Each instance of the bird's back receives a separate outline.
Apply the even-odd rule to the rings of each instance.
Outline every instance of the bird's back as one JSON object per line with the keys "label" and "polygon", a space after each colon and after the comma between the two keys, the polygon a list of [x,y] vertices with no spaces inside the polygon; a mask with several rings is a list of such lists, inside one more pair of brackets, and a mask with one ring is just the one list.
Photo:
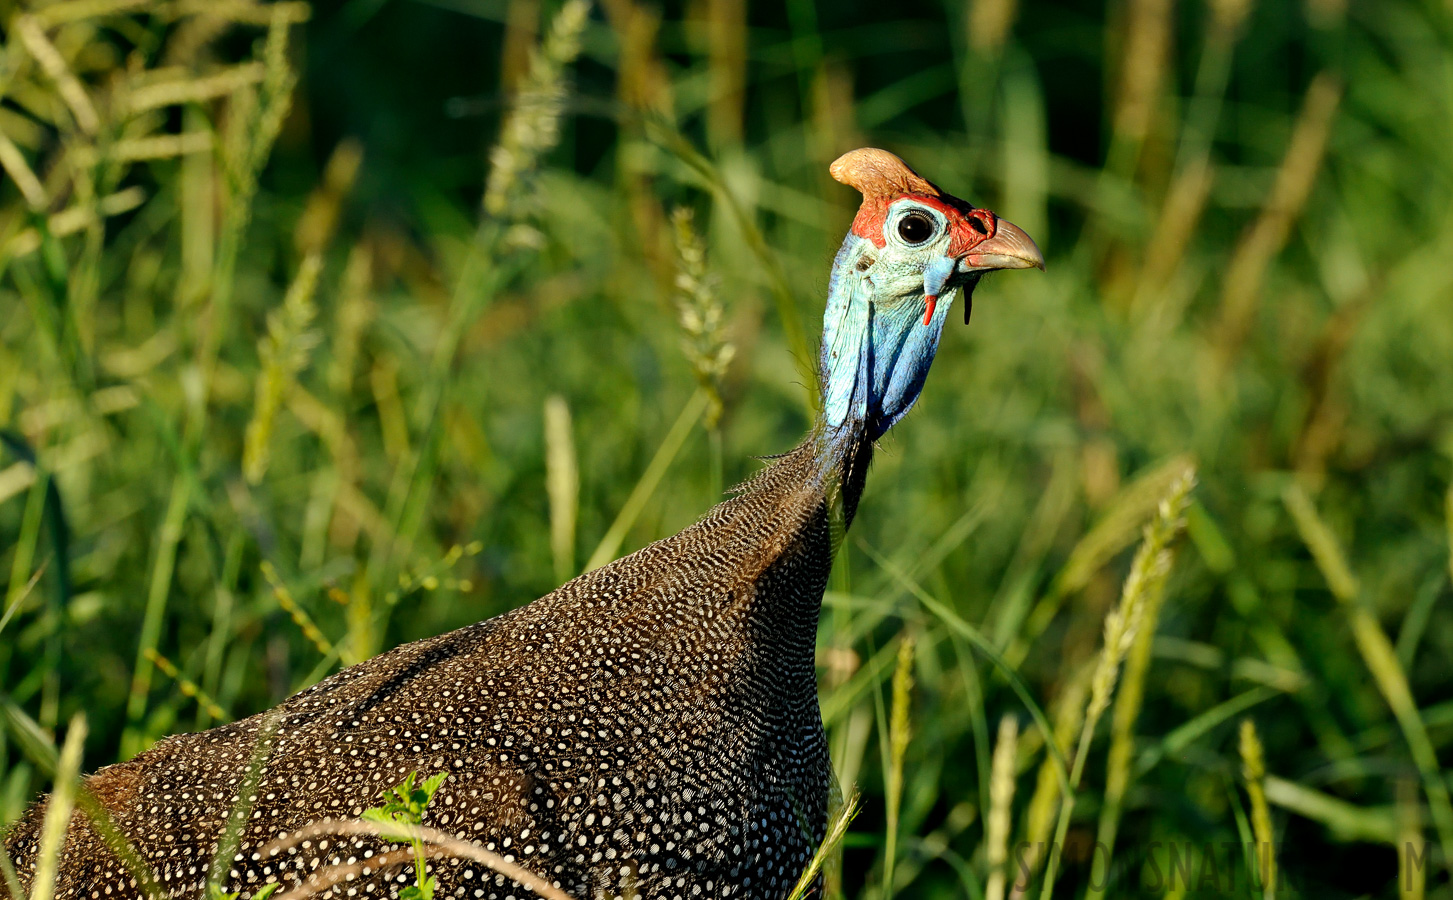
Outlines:
{"label": "bird's back", "polygon": [[[809,442],[776,462],[693,527],[573,581],[521,609],[452,633],[407,645],[339,673],[259,716],[206,732],[169,738],[132,760],[100,771],[87,782],[170,897],[201,897],[226,815],[233,809],[264,729],[275,728],[226,886],[245,895],[268,881],[293,885],[328,866],[364,862],[393,845],[371,838],[316,838],[272,856],[258,853],[265,844],[323,818],[353,819],[409,774],[450,773],[426,813],[425,824],[470,840],[546,877],[579,900],[601,896],[781,898],[795,881],[822,836],[830,773],[816,696],[813,651],[818,612],[831,561],[829,512]],[[58,897],[127,897],[137,893],[131,877],[78,815],[66,843]],[[434,861],[439,897],[524,898],[532,894],[473,862]],[[408,865],[364,873],[320,896],[391,897],[415,877]],[[37,803],[5,841],[26,880],[34,863],[42,809]]]}

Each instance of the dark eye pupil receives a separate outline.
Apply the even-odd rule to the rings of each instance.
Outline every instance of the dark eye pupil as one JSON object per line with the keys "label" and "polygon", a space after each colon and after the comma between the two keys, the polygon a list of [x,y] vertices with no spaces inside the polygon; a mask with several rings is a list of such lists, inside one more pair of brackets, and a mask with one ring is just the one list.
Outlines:
{"label": "dark eye pupil", "polygon": [[933,231],[933,224],[927,217],[920,214],[910,214],[901,219],[898,225],[898,233],[905,242],[912,244],[922,243],[930,237]]}

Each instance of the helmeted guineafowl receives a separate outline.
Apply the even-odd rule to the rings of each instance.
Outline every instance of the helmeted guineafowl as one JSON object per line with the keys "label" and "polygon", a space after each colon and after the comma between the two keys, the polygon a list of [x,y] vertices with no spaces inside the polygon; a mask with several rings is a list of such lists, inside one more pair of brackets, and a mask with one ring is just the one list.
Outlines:
{"label": "helmeted guineafowl", "polygon": [[[968,298],[984,270],[1044,265],[1036,245],[1016,226],[941,191],[888,152],[866,148],[844,155],[830,169],[836,179],[859,189],[865,198],[833,265],[820,358],[822,413],[803,444],[776,460],[690,528],[586,574],[522,608],[452,633],[404,646],[344,670],[261,715],[201,733],[170,737],[132,760],[100,770],[85,782],[169,898],[201,898],[222,831],[268,724],[275,725],[224,887],[249,898],[268,882],[298,887],[332,865],[355,864],[355,877],[318,894],[337,897],[395,897],[415,876],[406,861],[368,863],[393,845],[370,836],[318,836],[271,854],[263,846],[320,820],[354,818],[409,773],[450,773],[426,813],[425,824],[500,854],[577,898],[783,898],[823,838],[831,773],[816,692],[813,643],[832,556],[834,510],[851,521],[875,441],[910,409],[920,392],[956,291]],[[136,882],[79,812],[62,849],[57,898],[138,897]],[[467,858],[435,858],[436,897],[527,898],[533,892]],[[37,803],[4,840],[24,886],[33,875],[44,805]]]}

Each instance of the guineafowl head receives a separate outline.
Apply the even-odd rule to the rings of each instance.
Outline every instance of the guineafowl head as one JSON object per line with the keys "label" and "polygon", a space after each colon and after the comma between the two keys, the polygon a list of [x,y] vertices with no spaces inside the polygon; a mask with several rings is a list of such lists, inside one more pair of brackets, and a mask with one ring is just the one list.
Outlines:
{"label": "guineafowl head", "polygon": [[834,178],[861,191],[864,199],[834,263],[825,318],[820,363],[823,398],[823,434],[830,442],[878,439],[913,406],[921,390],[952,303],[962,291],[967,322],[970,295],[984,271],[1045,266],[1042,255],[1031,238],[1019,228],[992,213],[946,193],[910,169],[899,157],[879,149],[858,149],[835,160],[830,171]]}

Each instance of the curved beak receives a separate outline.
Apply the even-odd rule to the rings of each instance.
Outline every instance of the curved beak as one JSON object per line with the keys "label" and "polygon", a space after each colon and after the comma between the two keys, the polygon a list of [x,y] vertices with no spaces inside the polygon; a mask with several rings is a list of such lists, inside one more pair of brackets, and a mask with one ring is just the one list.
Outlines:
{"label": "curved beak", "polygon": [[959,271],[963,273],[1000,269],[1046,268],[1043,255],[1035,243],[1023,230],[1004,219],[1000,218],[993,236],[979,243],[959,261]]}

